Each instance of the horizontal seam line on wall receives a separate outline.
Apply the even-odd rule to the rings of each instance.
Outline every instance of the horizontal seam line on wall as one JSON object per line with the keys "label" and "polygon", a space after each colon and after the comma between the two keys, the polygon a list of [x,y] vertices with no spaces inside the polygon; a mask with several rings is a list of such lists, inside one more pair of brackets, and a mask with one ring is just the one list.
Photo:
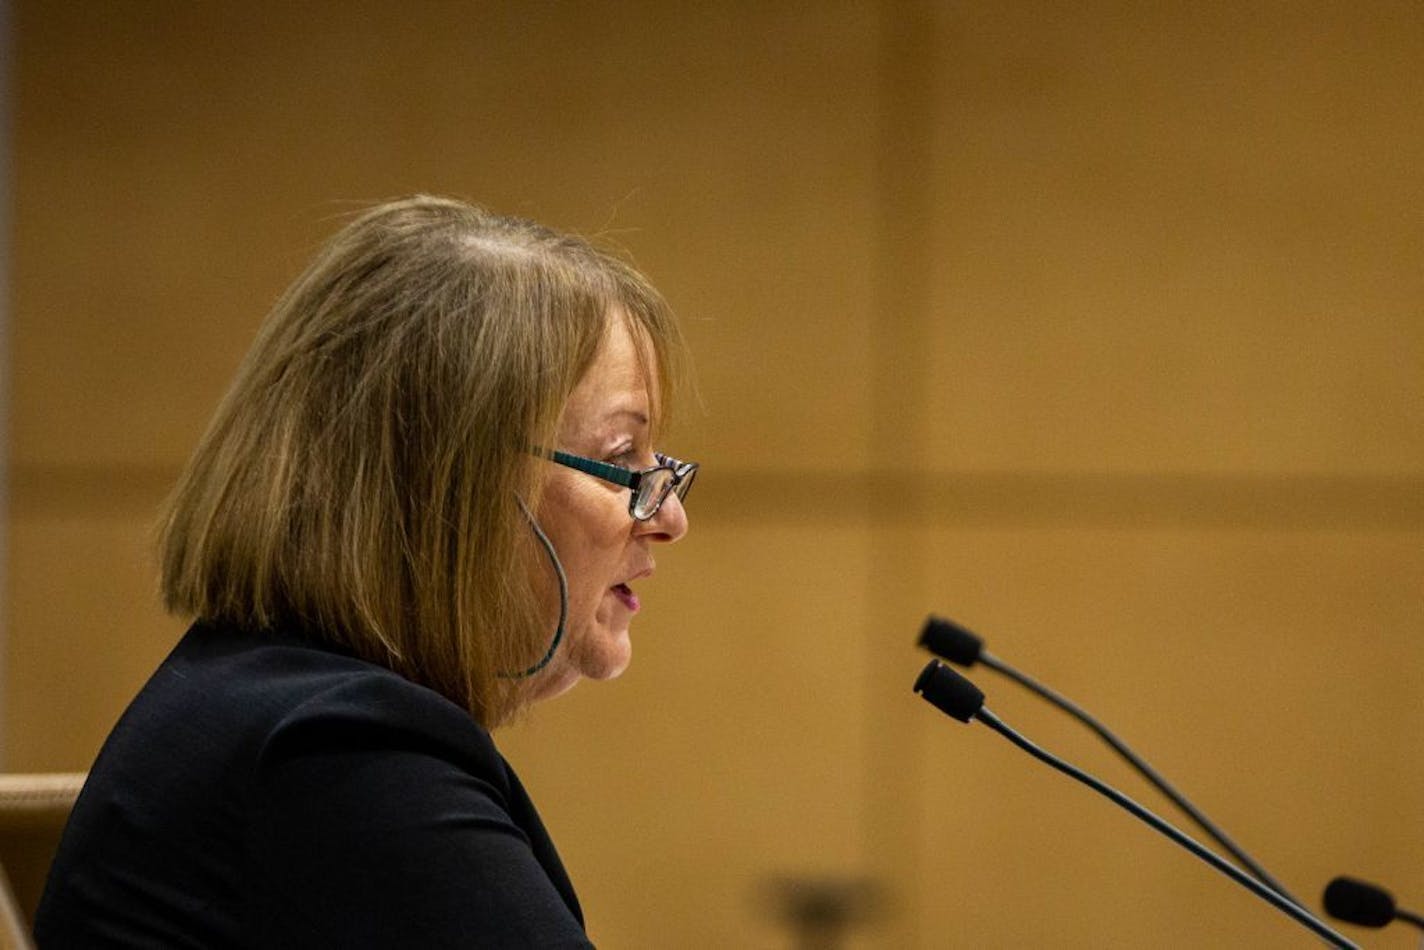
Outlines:
{"label": "horizontal seam line on wall", "polygon": [[[847,521],[955,526],[1134,527],[1251,527],[1289,529],[1339,528],[1381,530],[1415,530],[1424,528],[1424,476],[1382,476],[1278,474],[1190,474],[971,472],[729,473],[723,480],[705,476],[707,508],[736,517],[757,517],[756,505],[745,498],[774,497],[779,519]],[[769,482],[780,486],[775,492],[757,488]],[[704,500],[701,481],[693,505]]]}

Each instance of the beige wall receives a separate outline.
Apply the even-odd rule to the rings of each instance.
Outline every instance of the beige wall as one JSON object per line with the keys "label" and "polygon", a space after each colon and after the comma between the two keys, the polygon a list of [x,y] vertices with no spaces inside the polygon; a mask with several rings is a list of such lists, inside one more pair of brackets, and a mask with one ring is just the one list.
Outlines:
{"label": "beige wall", "polygon": [[[367,201],[415,190],[455,193],[557,225],[614,235],[664,289],[684,318],[698,358],[703,409],[685,413],[673,449],[703,462],[689,539],[662,557],[629,675],[553,702],[501,739],[541,806],[580,888],[595,939],[609,947],[784,947],[760,892],[777,875],[870,875],[889,890],[889,910],[866,946],[1303,946],[1287,920],[986,731],[944,721],[911,695],[917,625],[931,608],[979,626],[997,653],[1091,706],[1305,898],[1342,870],[1377,878],[1424,904],[1424,709],[1418,701],[1424,634],[1424,35],[1417,4],[1177,4],[1175,12],[1116,4],[733,3],[100,5],[35,0],[16,4],[11,466],[4,731],[11,770],[83,768],[130,696],[181,630],[155,606],[145,537],[152,511],[193,443],[267,306],[341,215]],[[978,675],[995,711],[1040,741],[1156,804],[1109,754],[1000,680]]]}

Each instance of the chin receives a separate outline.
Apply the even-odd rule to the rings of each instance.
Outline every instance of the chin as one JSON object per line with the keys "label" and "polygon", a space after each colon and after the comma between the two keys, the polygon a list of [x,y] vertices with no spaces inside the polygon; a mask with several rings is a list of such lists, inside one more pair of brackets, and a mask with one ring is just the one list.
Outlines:
{"label": "chin", "polygon": [[618,632],[604,630],[592,635],[570,635],[568,653],[560,655],[553,668],[546,672],[535,689],[534,698],[538,700],[553,698],[568,691],[582,679],[611,680],[622,674],[631,661],[631,642],[626,630]]}
{"label": "chin", "polygon": [[584,678],[596,680],[608,680],[616,678],[624,672],[631,662],[632,648],[629,633],[626,628],[622,630],[599,630],[584,638],[572,656],[574,664]]}
{"label": "chin", "polygon": [[631,662],[631,649],[627,649],[613,656],[602,657],[599,662],[592,664],[584,672],[584,676],[589,679],[600,680],[611,680],[617,678],[627,669]]}

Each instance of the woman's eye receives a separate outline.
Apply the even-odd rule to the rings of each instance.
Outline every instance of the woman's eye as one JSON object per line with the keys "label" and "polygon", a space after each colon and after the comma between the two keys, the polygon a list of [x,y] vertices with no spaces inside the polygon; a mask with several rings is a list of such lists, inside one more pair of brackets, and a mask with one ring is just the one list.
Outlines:
{"label": "woman's eye", "polygon": [[651,453],[638,451],[637,449],[630,448],[614,454],[607,459],[608,463],[629,470],[639,470],[654,465]]}

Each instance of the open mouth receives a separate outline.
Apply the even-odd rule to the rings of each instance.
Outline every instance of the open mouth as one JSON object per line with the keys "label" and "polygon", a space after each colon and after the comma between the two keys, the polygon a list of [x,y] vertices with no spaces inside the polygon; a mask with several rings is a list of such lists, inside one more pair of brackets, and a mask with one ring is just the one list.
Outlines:
{"label": "open mouth", "polygon": [[640,608],[640,603],[638,597],[626,583],[621,583],[609,588],[624,606],[632,612],[637,612]]}

